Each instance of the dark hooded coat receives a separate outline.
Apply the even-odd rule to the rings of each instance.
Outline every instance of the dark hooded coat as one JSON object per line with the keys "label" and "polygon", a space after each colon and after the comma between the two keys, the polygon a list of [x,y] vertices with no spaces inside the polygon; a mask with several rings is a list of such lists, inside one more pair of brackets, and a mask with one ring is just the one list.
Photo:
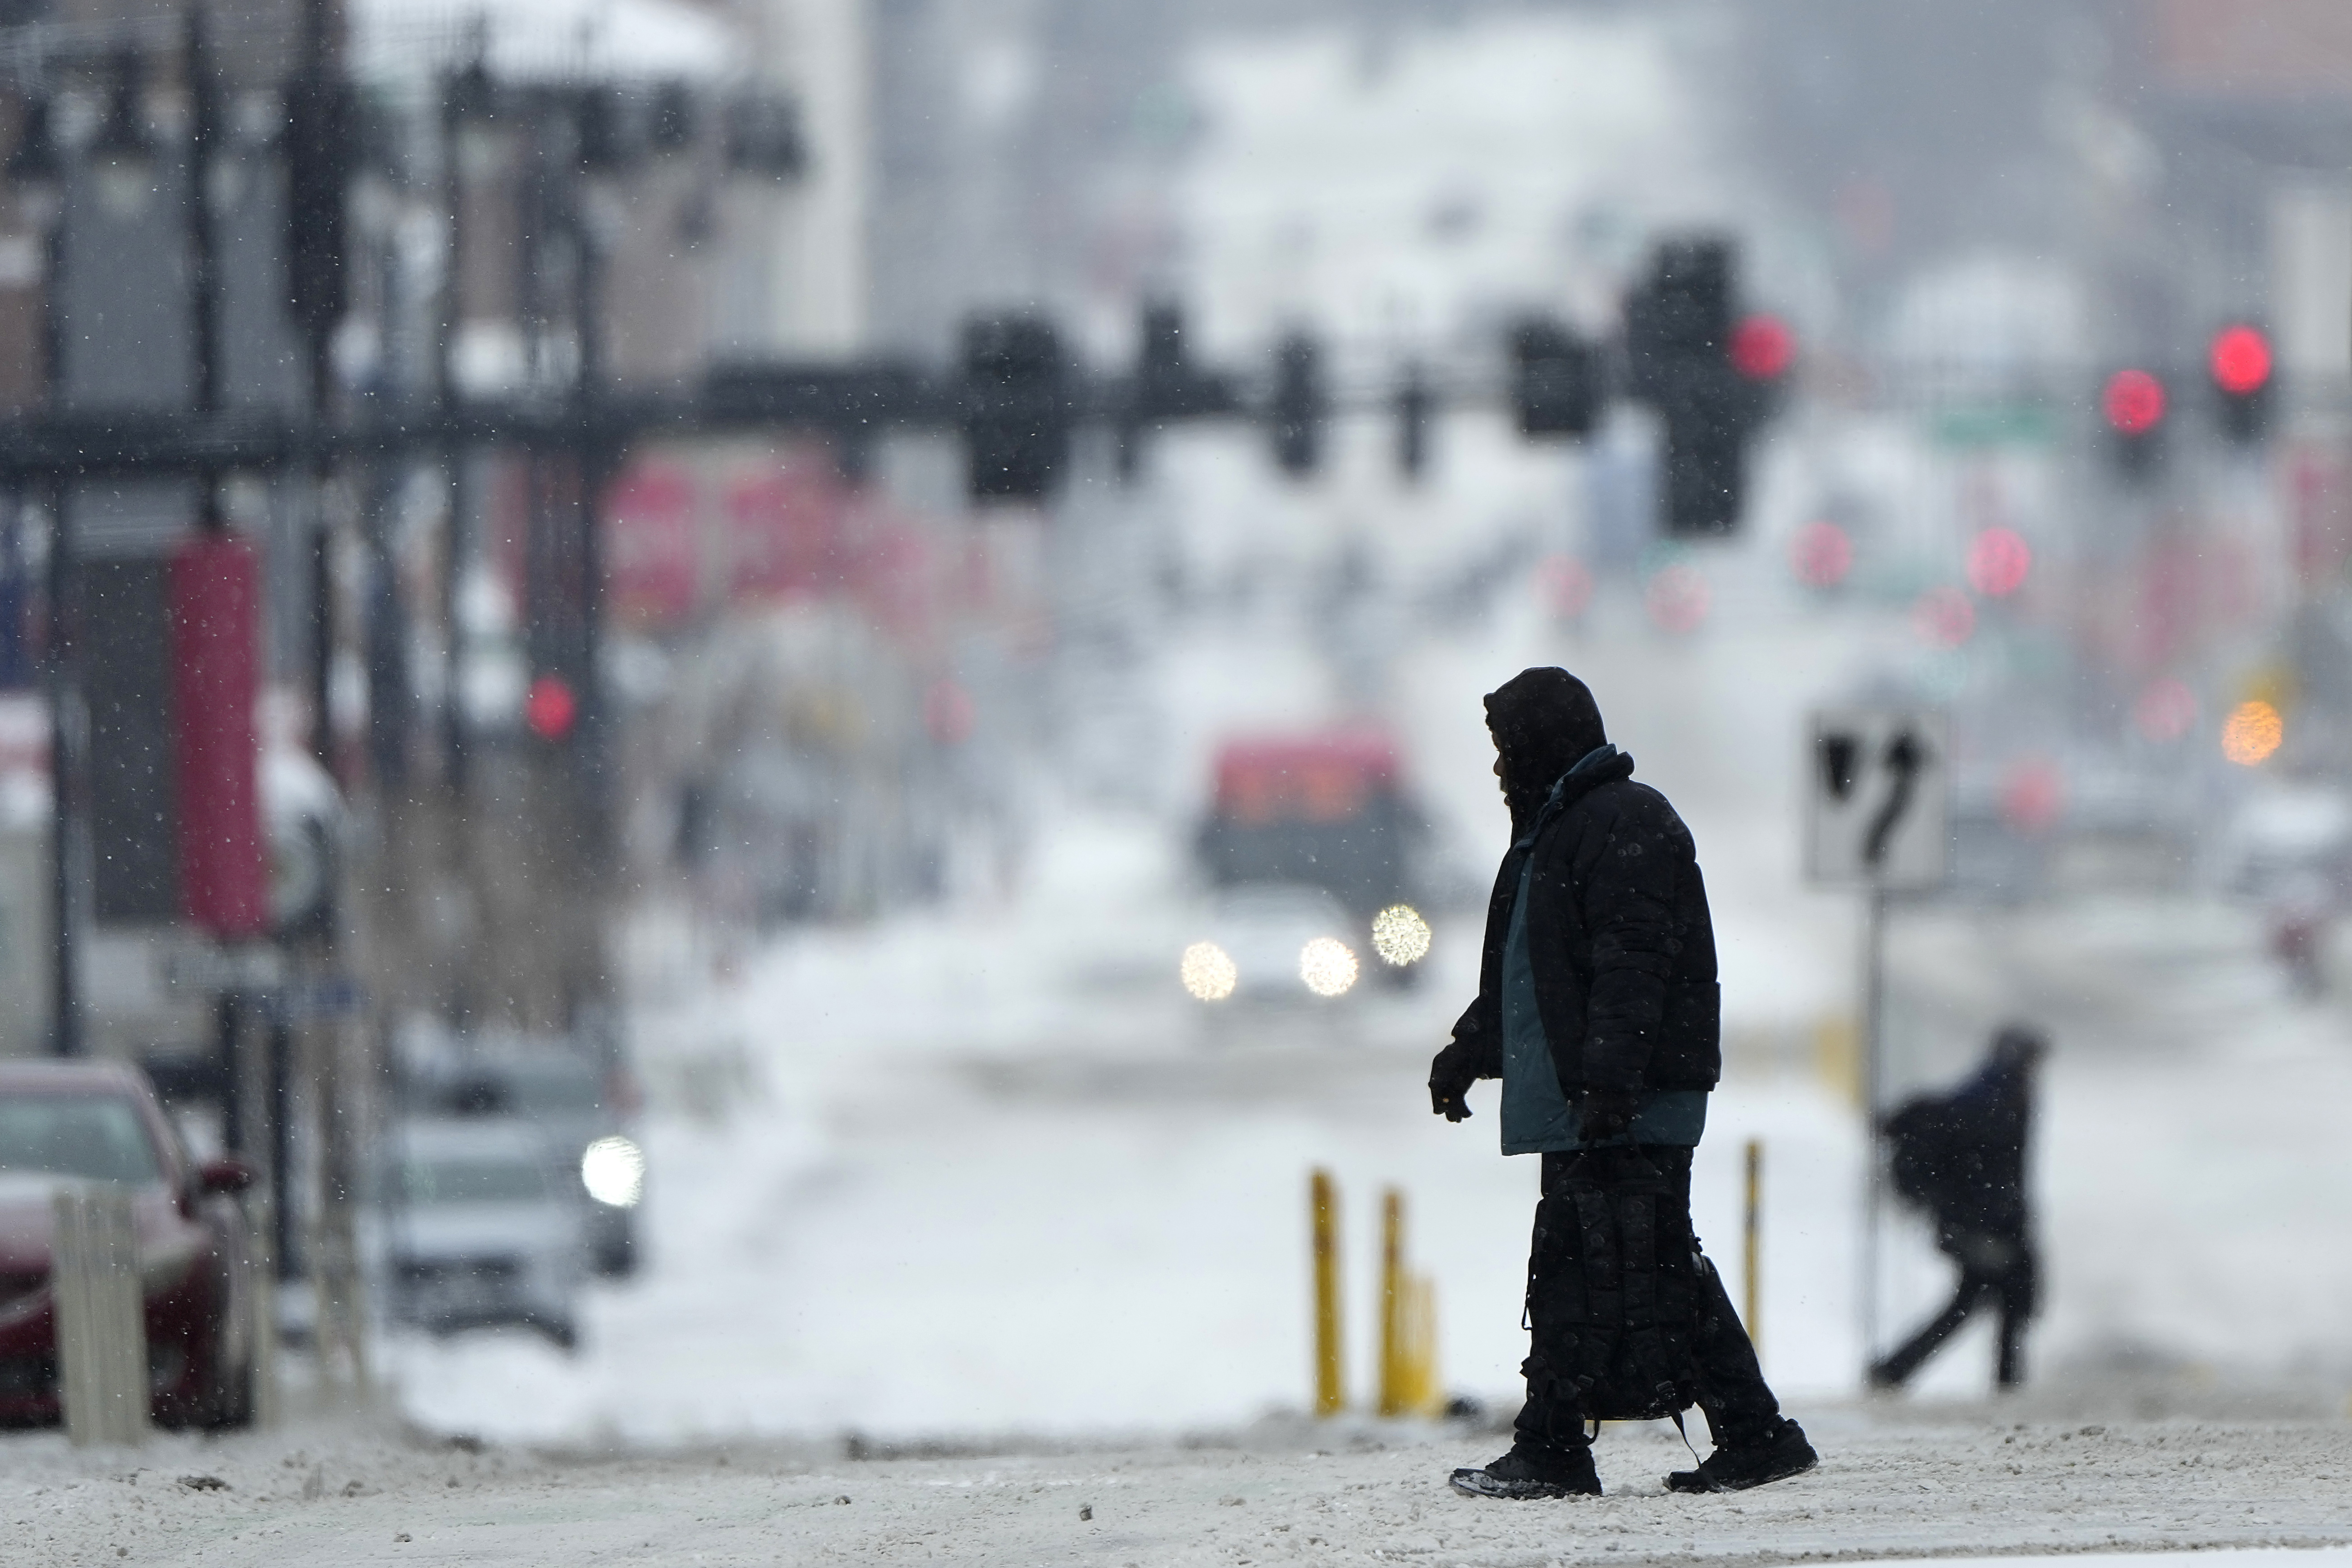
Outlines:
{"label": "dark hooded coat", "polygon": [[1605,740],[1597,707],[1584,684],[1559,669],[1530,669],[1486,698],[1488,722],[1500,752],[1517,840],[1499,868],[1489,902],[1478,996],[1454,1026],[1454,1039],[1484,1078],[1502,1076],[1501,979],[1503,956],[1523,868],[1532,854],[1527,933],[1538,1010],[1562,1092],[1710,1089],[1720,1077],[1719,993],[1710,913],[1691,835],[1663,795],[1632,780],[1633,759],[1613,753],[1562,779]]}
{"label": "dark hooded coat", "polygon": [[2023,1241],[2029,1232],[2026,1179],[2027,1147],[2032,1110],[2032,1058],[2020,1051],[1998,1049],[1973,1076],[1947,1094],[1916,1097],[1885,1118],[1882,1127],[1891,1144],[1891,1164],[1898,1194],[1925,1209],[1937,1225],[1939,1245],[1957,1257],[1968,1249],[1969,1237],[1988,1236]]}

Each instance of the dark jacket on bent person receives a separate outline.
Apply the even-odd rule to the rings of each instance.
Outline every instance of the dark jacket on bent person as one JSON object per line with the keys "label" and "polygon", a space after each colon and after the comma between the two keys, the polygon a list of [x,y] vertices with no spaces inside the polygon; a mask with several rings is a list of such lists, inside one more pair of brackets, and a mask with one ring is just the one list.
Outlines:
{"label": "dark jacket on bent person", "polygon": [[2031,1068],[2027,1063],[1998,1053],[1968,1079],[1946,1094],[1918,1096],[1885,1118],[1883,1128],[1892,1145],[1892,1160],[1898,1193],[1926,1210],[1937,1226],[1939,1245],[1956,1255],[1966,1248],[1966,1238],[1987,1236],[2026,1240],[2029,1230],[2025,1170],[2032,1104]]}
{"label": "dark jacket on bent person", "polygon": [[1524,872],[1528,900],[1526,933],[1538,1013],[1561,1092],[1572,1097],[1591,1089],[1633,1092],[1712,1089],[1720,1076],[1719,996],[1710,915],[1691,835],[1663,795],[1631,779],[1632,759],[1606,746],[1560,778],[1533,822],[1503,860],[1489,900],[1478,997],[1454,1025],[1454,1040],[1467,1050],[1481,1078],[1504,1075],[1502,1002],[1505,952]]}

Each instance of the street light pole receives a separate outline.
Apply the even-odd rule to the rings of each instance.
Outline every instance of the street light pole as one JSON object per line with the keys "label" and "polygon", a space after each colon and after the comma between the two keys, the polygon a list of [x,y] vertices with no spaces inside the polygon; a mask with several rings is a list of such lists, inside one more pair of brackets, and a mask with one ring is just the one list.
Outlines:
{"label": "street light pole", "polygon": [[[578,638],[580,707],[577,771],[586,855],[601,865],[609,833],[611,733],[601,665],[604,601],[604,572],[600,521],[603,492],[614,469],[609,454],[596,443],[583,440],[575,447],[579,570]],[[604,393],[604,258],[601,243],[598,181],[609,177],[610,170],[591,166],[590,155],[606,151],[588,147],[589,116],[599,102],[593,90],[571,100],[575,117],[565,204],[572,251],[573,333],[576,348],[575,402],[583,409],[593,406]]]}
{"label": "street light pole", "polygon": [[[61,1058],[80,1056],[85,1047],[79,955],[83,854],[79,802],[81,715],[73,643],[76,580],[69,479],[60,472],[48,477],[42,488],[48,515],[43,680],[49,709],[51,825],[49,853],[52,951],[50,1050]],[[45,92],[30,101],[6,170],[22,211],[40,228],[43,250],[42,289],[39,337],[45,406],[52,418],[68,413],[59,284],[63,260],[67,170],[55,134],[51,97]]]}

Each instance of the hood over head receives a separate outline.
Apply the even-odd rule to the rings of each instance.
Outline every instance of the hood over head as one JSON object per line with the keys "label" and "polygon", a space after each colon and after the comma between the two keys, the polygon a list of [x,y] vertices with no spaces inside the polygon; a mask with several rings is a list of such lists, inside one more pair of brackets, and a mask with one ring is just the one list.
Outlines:
{"label": "hood over head", "polygon": [[1484,698],[1487,724],[1503,762],[1505,793],[1516,832],[1532,820],[1556,782],[1588,753],[1608,742],[1599,708],[1588,686],[1569,672],[1552,666],[1528,668]]}
{"label": "hood over head", "polygon": [[1994,1037],[1990,1056],[1994,1064],[2011,1068],[2032,1068],[2049,1053],[2048,1040],[2038,1028],[2021,1022],[2011,1022],[2000,1026]]}

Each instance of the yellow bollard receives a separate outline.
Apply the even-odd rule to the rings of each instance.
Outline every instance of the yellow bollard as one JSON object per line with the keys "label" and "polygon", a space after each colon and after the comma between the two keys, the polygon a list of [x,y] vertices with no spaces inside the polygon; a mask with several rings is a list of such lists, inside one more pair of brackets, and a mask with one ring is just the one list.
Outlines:
{"label": "yellow bollard", "polygon": [[1337,1226],[1338,1201],[1334,1181],[1328,1171],[1318,1168],[1312,1173],[1310,1183],[1310,1211],[1315,1321],[1315,1412],[1320,1417],[1341,1413],[1346,1405],[1342,1357]]}
{"label": "yellow bollard", "polygon": [[1396,1188],[1384,1193],[1381,1281],[1381,1343],[1377,1413],[1383,1417],[1443,1415],[1445,1403],[1438,1370],[1435,1291],[1433,1279],[1406,1268],[1403,1198]]}
{"label": "yellow bollard", "polygon": [[1825,1014],[1818,1020],[1814,1033],[1815,1067],[1824,1086],[1845,1101],[1860,1109],[1864,1100],[1861,1034],[1853,1019],[1843,1015]]}
{"label": "yellow bollard", "polygon": [[1760,1139],[1749,1138],[1745,1144],[1744,1255],[1744,1322],[1752,1345],[1760,1357],[1760,1189],[1762,1149]]}
{"label": "yellow bollard", "polygon": [[1402,1332],[1407,1304],[1402,1298],[1410,1288],[1402,1270],[1402,1195],[1392,1187],[1384,1194],[1383,1207],[1381,1302],[1381,1372],[1377,1412],[1381,1417],[1392,1417],[1405,1413],[1404,1383],[1407,1376]]}
{"label": "yellow bollard", "polygon": [[1437,1316],[1433,1277],[1424,1274],[1411,1275],[1412,1312],[1406,1342],[1410,1373],[1403,1401],[1406,1412],[1430,1418],[1443,1416],[1445,1404],[1439,1371],[1437,1349]]}

